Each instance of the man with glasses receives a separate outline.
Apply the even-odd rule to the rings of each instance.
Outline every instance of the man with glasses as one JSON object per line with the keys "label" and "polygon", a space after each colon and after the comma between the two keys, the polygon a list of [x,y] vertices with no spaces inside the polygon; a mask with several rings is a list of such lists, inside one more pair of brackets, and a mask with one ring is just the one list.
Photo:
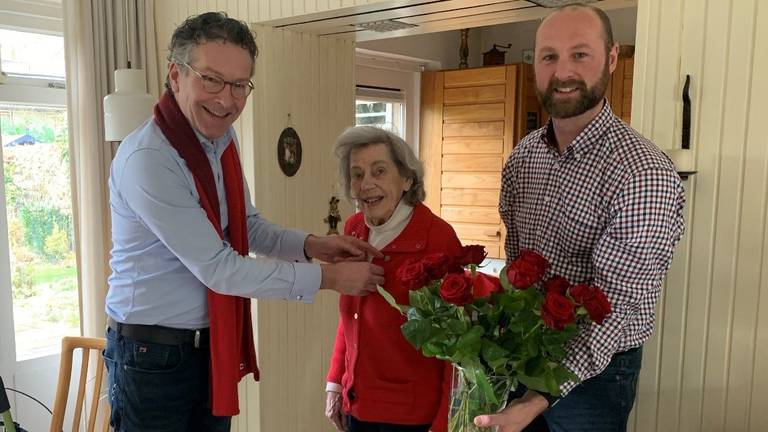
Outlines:
{"label": "man with glasses", "polygon": [[[253,36],[246,24],[219,13],[207,13],[191,17],[175,30],[170,46],[167,88],[155,108],[155,115],[123,141],[111,166],[109,181],[113,247],[106,310],[108,314],[107,347],[103,354],[109,371],[109,399],[112,409],[111,425],[118,431],[229,431],[230,416],[238,413],[237,382],[251,372],[258,378],[248,298],[278,298],[311,302],[319,289],[334,289],[344,294],[365,295],[384,282],[382,269],[367,262],[367,255],[382,256],[366,243],[347,236],[320,237],[276,226],[261,218],[251,201],[238,156],[238,140],[232,127],[253,89],[252,76],[257,49]],[[278,259],[249,258],[249,251]],[[314,257],[329,264],[313,264],[306,261]]]}

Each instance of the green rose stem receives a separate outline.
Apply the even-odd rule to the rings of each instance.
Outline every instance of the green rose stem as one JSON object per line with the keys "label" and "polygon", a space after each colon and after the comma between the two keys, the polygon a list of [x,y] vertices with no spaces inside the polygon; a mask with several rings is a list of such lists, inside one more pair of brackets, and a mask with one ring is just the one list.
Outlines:
{"label": "green rose stem", "polygon": [[530,336],[537,330],[540,328],[541,324],[541,322],[539,322],[532,328],[527,333],[524,337],[523,339],[527,339]]}

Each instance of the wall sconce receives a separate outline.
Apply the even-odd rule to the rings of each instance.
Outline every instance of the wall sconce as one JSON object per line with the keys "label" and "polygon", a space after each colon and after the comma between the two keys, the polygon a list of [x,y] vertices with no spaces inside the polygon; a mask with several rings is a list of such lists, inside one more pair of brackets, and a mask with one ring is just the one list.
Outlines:
{"label": "wall sconce", "polygon": [[[131,132],[139,126],[152,115],[155,98],[146,91],[146,77],[143,69],[132,69],[130,60],[132,35],[130,30],[129,19],[130,12],[128,4],[123,11],[125,20],[127,69],[115,69],[114,74],[115,90],[103,98],[105,141],[121,141]],[[133,13],[137,14],[137,6],[134,0],[133,5]],[[134,15],[134,29],[138,28],[136,21],[138,16]]]}

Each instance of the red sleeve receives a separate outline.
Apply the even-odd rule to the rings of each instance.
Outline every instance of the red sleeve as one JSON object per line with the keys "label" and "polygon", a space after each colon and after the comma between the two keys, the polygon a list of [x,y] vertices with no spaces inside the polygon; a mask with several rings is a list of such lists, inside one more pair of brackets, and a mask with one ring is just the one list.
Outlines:
{"label": "red sleeve", "polygon": [[430,430],[432,432],[447,432],[448,424],[448,414],[450,402],[450,398],[452,383],[453,371],[453,367],[451,363],[446,361],[444,364],[444,377],[442,387],[442,394],[440,406],[432,422]]}
{"label": "red sleeve", "polygon": [[341,318],[339,322],[334,343],[333,351],[330,362],[329,370],[327,376],[326,381],[336,383],[342,385],[342,378],[345,372],[345,362],[346,346],[344,333]]}

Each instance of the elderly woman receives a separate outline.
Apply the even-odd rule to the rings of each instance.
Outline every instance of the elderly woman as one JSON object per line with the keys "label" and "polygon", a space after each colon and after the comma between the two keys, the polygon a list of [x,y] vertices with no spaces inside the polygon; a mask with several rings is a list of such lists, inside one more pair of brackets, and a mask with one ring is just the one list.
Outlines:
{"label": "elderly woman", "polygon": [[[340,318],[328,375],[326,415],[340,431],[364,432],[444,432],[447,428],[447,417],[451,369],[448,363],[423,356],[406,341],[399,329],[406,319],[377,293],[362,297],[340,296]],[[394,273],[405,260],[438,252],[459,253],[461,245],[452,227],[424,206],[423,167],[408,145],[396,135],[375,127],[353,127],[340,134],[334,150],[340,162],[340,174],[347,197],[356,201],[361,211],[351,216],[346,222],[345,233],[369,242],[384,254],[384,259],[373,259],[374,263],[384,268],[386,281],[383,288],[393,295],[399,304],[408,304],[408,290],[399,284]]]}

